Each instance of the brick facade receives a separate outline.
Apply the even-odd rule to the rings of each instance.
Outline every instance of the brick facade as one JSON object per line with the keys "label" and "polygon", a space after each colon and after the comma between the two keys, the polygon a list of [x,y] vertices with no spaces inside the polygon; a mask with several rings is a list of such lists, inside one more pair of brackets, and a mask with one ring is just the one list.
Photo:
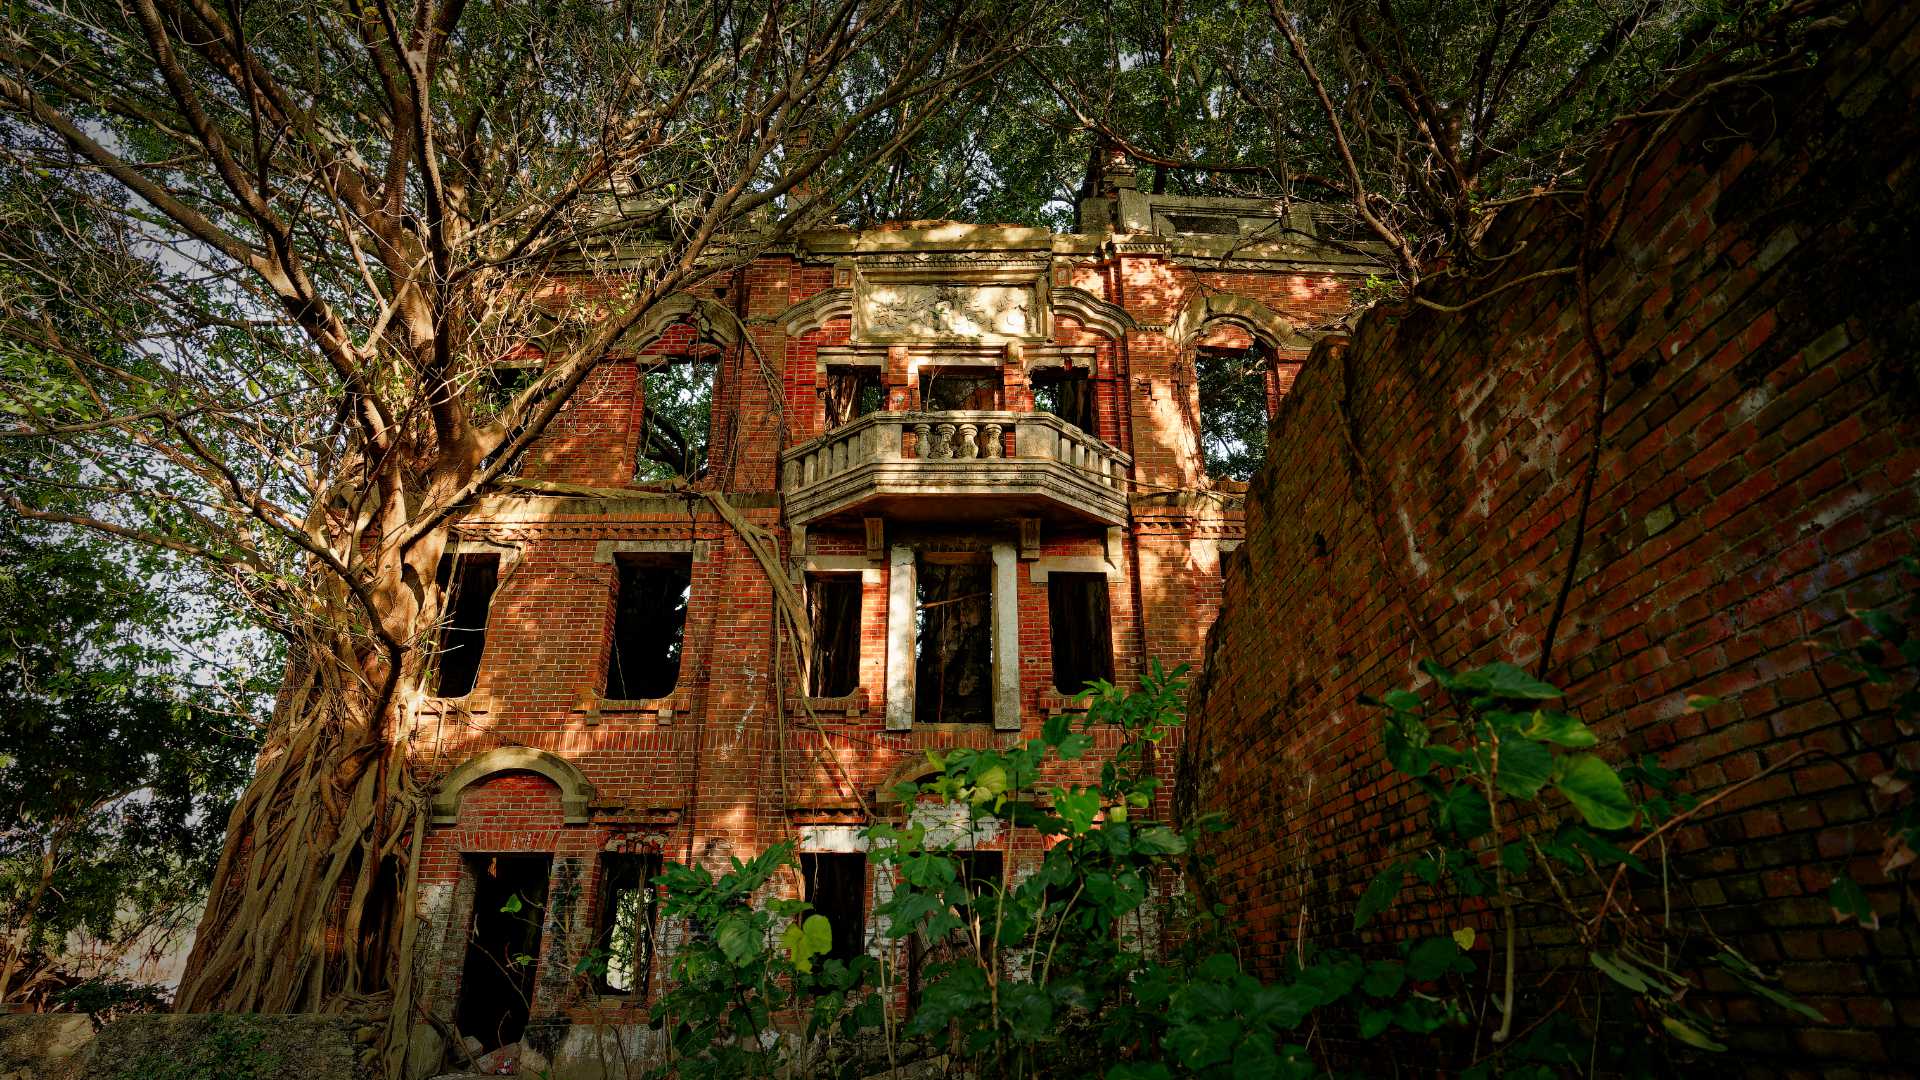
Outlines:
{"label": "brick facade", "polygon": [[[422,899],[432,927],[426,1006],[454,1018],[478,874],[498,854],[552,855],[547,918],[531,1010],[539,1041],[576,1061],[643,1037],[645,1001],[589,995],[570,970],[592,938],[603,851],[646,851],[718,867],[786,839],[812,851],[850,850],[869,813],[897,812],[884,793],[935,748],[1033,737],[1049,713],[1071,706],[1052,683],[1048,571],[1093,569],[1107,576],[1116,682],[1130,682],[1148,659],[1195,663],[1219,599],[1218,556],[1242,536],[1234,484],[1205,481],[1193,428],[1198,411],[1191,358],[1198,343],[1265,348],[1275,401],[1303,359],[1311,330],[1342,314],[1363,266],[1302,236],[1284,243],[1248,243],[1100,230],[1058,236],[1033,230],[943,225],[927,228],[820,234],[697,289],[687,316],[650,329],[597,371],[520,468],[532,490],[484,499],[456,525],[461,551],[495,553],[501,562],[476,687],[460,699],[423,698],[417,710],[416,761],[441,802],[421,862]],[[879,369],[892,414],[919,408],[916,369],[961,357],[1000,378],[1005,411],[1032,411],[1031,372],[1049,362],[1088,367],[1096,401],[1093,436],[1132,467],[1116,478],[1124,519],[1112,524],[1055,504],[905,495],[852,515],[829,515],[794,529],[781,455],[825,434],[821,357],[855,355]],[[631,486],[644,407],[639,364],[704,350],[719,358],[706,478],[752,524],[770,531],[795,579],[808,568],[860,577],[860,651],[856,692],[801,708],[790,659],[774,636],[774,588],[742,537],[701,498]],[[1018,553],[995,568],[997,592],[1012,583],[1015,712],[1005,724],[887,726],[892,551],[973,552],[986,559],[995,547]],[[863,340],[847,300],[870,263],[920,259],[964,289],[974,264],[1023,260],[1040,268],[1051,334],[1022,341]],[[617,558],[683,552],[692,568],[678,685],[663,699],[602,701],[613,630]],[[1022,435],[1010,429],[984,471],[1023,466]],[[911,432],[886,452],[928,456]],[[1012,851],[1015,871],[1036,852]]]}
{"label": "brick facade", "polygon": [[[1586,541],[1550,673],[1617,759],[1653,753],[1703,798],[1804,752],[1806,756],[1717,803],[1672,845],[1680,913],[1724,936],[1827,1018],[1811,1025],[1712,982],[1702,1006],[1730,1027],[1733,1066],[1750,1075],[1909,1074],[1920,1059],[1920,990],[1913,906],[1877,869],[1880,844],[1863,778],[1912,737],[1893,728],[1887,701],[1809,642],[1894,594],[1896,559],[1920,549],[1920,411],[1915,206],[1920,200],[1920,8],[1873,2],[1853,24],[1823,40],[1815,68],[1706,95],[1663,130],[1643,120],[1612,153],[1600,209],[1620,213],[1620,233],[1593,261],[1594,322],[1613,359]],[[1381,864],[1422,844],[1426,817],[1380,756],[1375,715],[1358,698],[1424,682],[1413,665],[1426,654],[1457,668],[1499,659],[1535,663],[1574,538],[1598,384],[1573,279],[1544,277],[1458,314],[1417,307],[1371,310],[1348,339],[1323,341],[1307,359],[1272,425],[1266,466],[1250,485],[1244,545],[1227,561],[1224,611],[1212,631],[1182,769],[1182,805],[1228,813],[1234,826],[1215,843],[1219,893],[1249,925],[1245,950],[1269,974],[1299,942],[1365,947],[1420,931],[1456,905],[1413,901],[1394,919],[1354,935],[1350,916],[1363,885]],[[1519,277],[1571,264],[1581,238],[1573,203],[1515,208],[1497,221],[1485,249],[1520,252],[1492,279],[1428,290],[1452,305]],[[1882,928],[1836,923],[1824,893],[1842,868],[1867,882]],[[1722,704],[1690,710],[1688,696],[1709,694]],[[1585,965],[1539,938],[1547,957]]]}

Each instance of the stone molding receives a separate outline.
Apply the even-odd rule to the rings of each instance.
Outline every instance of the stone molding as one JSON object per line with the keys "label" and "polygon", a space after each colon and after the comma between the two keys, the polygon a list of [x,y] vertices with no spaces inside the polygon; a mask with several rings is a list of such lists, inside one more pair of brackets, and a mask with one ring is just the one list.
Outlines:
{"label": "stone molding", "polygon": [[1236,294],[1205,292],[1192,295],[1165,331],[1166,336],[1178,347],[1185,347],[1209,325],[1222,322],[1242,328],[1270,351],[1284,350],[1303,351],[1311,348],[1313,340],[1297,331],[1291,322],[1260,301]]}
{"label": "stone molding", "polygon": [[552,781],[560,788],[563,819],[567,825],[587,824],[590,805],[597,792],[577,766],[555,754],[527,746],[503,746],[469,759],[446,775],[437,785],[431,803],[431,823],[435,825],[457,825],[460,800],[465,788],[492,775],[514,771],[534,772]]}

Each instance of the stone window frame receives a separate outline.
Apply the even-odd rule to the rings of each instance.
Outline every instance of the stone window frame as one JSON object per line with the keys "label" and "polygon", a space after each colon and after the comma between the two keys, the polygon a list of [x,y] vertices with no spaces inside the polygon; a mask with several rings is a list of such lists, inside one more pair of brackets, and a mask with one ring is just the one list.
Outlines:
{"label": "stone window frame", "polygon": [[[804,591],[807,575],[859,574],[861,581],[860,625],[863,656],[857,668],[864,673],[867,666],[864,632],[867,606],[873,596],[870,589],[882,583],[883,561],[862,555],[804,555],[798,560],[796,581]],[[837,697],[805,697],[796,701],[802,711],[837,713],[853,716],[863,715],[871,699],[872,691],[863,675],[849,694]]]}
{"label": "stone window frame", "polygon": [[[1029,561],[1028,579],[1031,584],[1045,586],[1052,572],[1103,574],[1108,581],[1110,614],[1115,608],[1114,588],[1123,586],[1125,575],[1116,562],[1116,556],[1042,556]],[[1045,714],[1086,712],[1087,703],[1075,700],[1073,696],[1060,693],[1055,686],[1049,653],[1047,680],[1040,690],[1039,705]],[[1119,668],[1120,649],[1117,633],[1111,643],[1114,653],[1112,660],[1117,677]],[[1110,535],[1107,539],[1110,550],[1118,551],[1117,538]]]}
{"label": "stone window frame", "polygon": [[[913,731],[916,697],[915,616],[918,602],[916,561],[921,549],[914,545],[894,544],[889,552],[885,731],[898,732]],[[992,729],[997,732],[1017,732],[1021,729],[1018,586],[1018,549],[1013,541],[994,541],[989,548],[992,576],[991,624],[992,656]],[[943,729],[948,725],[920,725],[924,728]]]}
{"label": "stone window frame", "polygon": [[[583,688],[580,704],[573,711],[583,715],[589,725],[596,725],[605,712],[645,718],[651,717],[660,725],[670,725],[676,715],[692,715],[693,691],[685,682],[685,670],[671,695],[655,698],[633,699],[611,699],[603,697],[606,667],[611,661],[611,637],[592,670],[600,675],[597,684]],[[687,614],[682,631],[681,662],[684,670],[691,650],[690,630],[695,621],[697,591],[692,586],[699,570],[711,557],[711,541],[688,538],[673,539],[642,539],[604,540],[596,543],[593,562],[611,567],[621,554],[661,554],[689,556],[691,565]],[[618,605],[618,577],[616,572],[613,584],[607,589],[607,605]]]}

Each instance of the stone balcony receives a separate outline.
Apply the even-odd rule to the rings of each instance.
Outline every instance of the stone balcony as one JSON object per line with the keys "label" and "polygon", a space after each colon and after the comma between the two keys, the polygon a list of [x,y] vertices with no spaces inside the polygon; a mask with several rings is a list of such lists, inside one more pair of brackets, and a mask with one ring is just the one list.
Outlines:
{"label": "stone balcony", "polygon": [[787,520],[794,525],[812,525],[832,519],[884,516],[897,520],[936,521],[986,517],[1038,517],[1055,521],[1113,526],[1126,522],[1130,457],[1051,414],[1003,411],[948,411],[944,412],[881,412],[867,415],[790,450],[782,455]]}

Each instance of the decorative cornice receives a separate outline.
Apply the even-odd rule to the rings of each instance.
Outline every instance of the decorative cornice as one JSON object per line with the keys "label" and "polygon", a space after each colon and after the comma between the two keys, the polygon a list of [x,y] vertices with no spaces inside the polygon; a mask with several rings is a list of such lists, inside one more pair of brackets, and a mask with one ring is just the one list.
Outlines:
{"label": "decorative cornice", "polygon": [[783,326],[788,337],[796,337],[820,328],[836,318],[853,318],[853,291],[849,288],[833,288],[818,293],[789,307],[774,317],[773,321]]}
{"label": "decorative cornice", "polygon": [[1305,350],[1311,347],[1312,340],[1295,329],[1292,323],[1263,303],[1244,296],[1210,291],[1192,294],[1164,334],[1177,346],[1186,346],[1210,323],[1222,322],[1241,327],[1269,349]]}
{"label": "decorative cornice", "polygon": [[1132,316],[1122,308],[1080,288],[1069,286],[1055,286],[1051,292],[1051,300],[1056,313],[1071,315],[1088,328],[1114,339],[1122,338],[1127,331],[1140,328]]}

